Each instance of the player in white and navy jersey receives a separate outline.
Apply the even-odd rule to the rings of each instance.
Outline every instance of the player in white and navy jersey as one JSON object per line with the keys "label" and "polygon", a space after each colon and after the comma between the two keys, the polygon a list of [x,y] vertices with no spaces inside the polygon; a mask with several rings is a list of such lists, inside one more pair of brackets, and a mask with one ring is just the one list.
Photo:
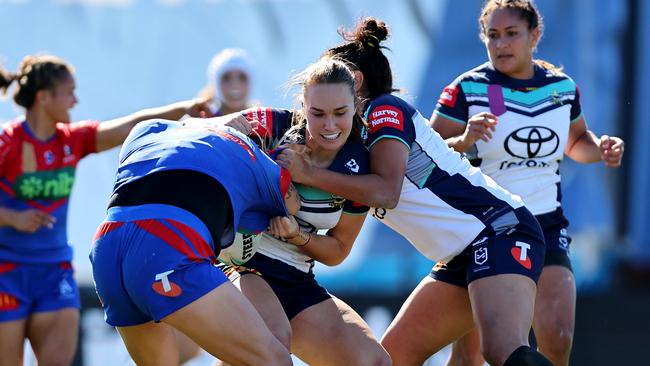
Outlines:
{"label": "player in white and navy jersey", "polygon": [[[337,265],[347,257],[369,211],[369,207],[314,187],[296,183],[302,205],[290,222],[272,224],[270,230],[263,234],[256,254],[232,275],[235,280],[241,272],[240,288],[258,308],[273,332],[298,357],[310,364],[363,365],[390,365],[390,359],[362,318],[345,303],[329,294],[326,289],[319,285],[312,270],[315,260],[330,266]],[[289,142],[309,149],[309,154],[314,164],[337,174],[350,175],[368,174],[369,170],[368,152],[361,137],[362,120],[356,112],[353,74],[343,62],[326,59],[311,65],[299,77],[303,109],[292,111],[257,107],[243,112],[248,119],[260,122],[252,134],[262,139],[262,145],[272,148]]]}
{"label": "player in white and navy jersey", "polygon": [[[561,208],[560,166],[565,154],[577,162],[588,163],[604,160],[609,166],[619,166],[623,153],[622,142],[619,138],[604,136],[597,138],[587,127],[580,103],[580,92],[574,81],[556,67],[544,61],[532,59],[532,51],[541,35],[541,17],[532,2],[521,1],[505,6],[492,1],[486,4],[479,20],[482,38],[490,56],[489,61],[461,75],[443,91],[431,120],[431,125],[455,150],[466,153],[472,162],[504,188],[521,196],[529,210],[535,215],[543,230],[546,247],[544,267],[539,281],[533,327],[540,350],[556,365],[568,365],[574,331],[576,288],[569,255],[570,237],[567,230],[569,224]],[[441,266],[431,273],[437,280],[462,285],[463,274],[451,265]],[[467,357],[480,352],[477,346],[469,347],[471,333],[457,345],[463,352],[452,352],[451,364],[462,358],[476,359],[475,364],[483,364],[479,357]]]}
{"label": "player in white and navy jersey", "polygon": [[373,18],[365,18],[353,32],[343,33],[346,42],[325,52],[325,57],[337,57],[353,65],[359,85],[357,93],[365,102],[364,112],[369,125],[366,143],[370,150],[371,175],[350,177],[305,165],[307,158],[302,154],[289,151],[279,157],[280,164],[288,167],[296,180],[375,207],[373,216],[403,235],[428,258],[463,265],[467,289],[426,277],[411,295],[385,334],[382,343],[396,364],[409,365],[422,364],[428,357],[472,328],[475,320],[480,325],[485,357],[495,364],[551,365],[543,356],[528,346],[527,337],[532,318],[537,281],[543,264],[544,246],[540,227],[534,217],[524,206],[520,198],[507,192],[456,152],[449,148],[441,137],[428,127],[426,119],[405,101],[391,94],[393,90],[390,66],[382,51],[382,41],[388,37],[388,29],[384,23]]}

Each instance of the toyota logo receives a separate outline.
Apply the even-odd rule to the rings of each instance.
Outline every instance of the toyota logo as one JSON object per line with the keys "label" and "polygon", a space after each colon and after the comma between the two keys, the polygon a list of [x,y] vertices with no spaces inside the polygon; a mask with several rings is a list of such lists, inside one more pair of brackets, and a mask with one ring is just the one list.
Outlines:
{"label": "toyota logo", "polygon": [[535,158],[540,158],[549,156],[556,152],[559,146],[559,137],[554,131],[546,127],[538,126],[528,126],[513,131],[506,139],[504,143],[505,150],[512,156],[524,159]]}

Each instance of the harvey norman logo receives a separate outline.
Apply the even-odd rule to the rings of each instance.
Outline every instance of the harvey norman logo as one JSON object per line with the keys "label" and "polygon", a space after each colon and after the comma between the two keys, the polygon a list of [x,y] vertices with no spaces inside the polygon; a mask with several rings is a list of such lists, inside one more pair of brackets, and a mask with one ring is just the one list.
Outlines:
{"label": "harvey norman logo", "polygon": [[384,127],[393,128],[403,131],[404,127],[404,122],[403,115],[402,111],[395,107],[387,105],[378,106],[374,111],[370,113],[368,122],[370,126],[370,132],[372,133]]}

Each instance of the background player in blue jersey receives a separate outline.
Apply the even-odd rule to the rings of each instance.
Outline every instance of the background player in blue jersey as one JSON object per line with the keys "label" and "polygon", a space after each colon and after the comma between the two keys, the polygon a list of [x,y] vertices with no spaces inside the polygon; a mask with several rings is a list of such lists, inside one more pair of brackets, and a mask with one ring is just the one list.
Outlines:
{"label": "background player in blue jersey", "polygon": [[0,296],[5,300],[0,308],[0,352],[3,362],[13,365],[21,363],[24,338],[29,339],[39,364],[65,365],[71,362],[76,348],[79,313],[79,297],[71,266],[72,248],[68,245],[66,231],[68,201],[74,180],[75,168],[80,159],[88,154],[109,149],[122,143],[133,126],[140,121],[153,117],[180,118],[184,113],[197,114],[204,107],[198,99],[147,110],[101,123],[94,121],[70,123],[69,111],[77,102],[72,66],[55,56],[27,56],[23,60],[17,73],[0,70],[0,90],[6,91],[12,82],[16,82],[14,102],[25,109],[25,117],[4,125],[0,134]]}
{"label": "background player in blue jersey", "polygon": [[103,305],[107,323],[116,327],[135,362],[140,365],[177,365],[179,360],[173,328],[181,331],[213,355],[234,365],[291,365],[289,353],[271,333],[255,309],[214,264],[221,249],[233,243],[235,233],[256,234],[266,229],[272,217],[294,213],[300,205],[288,173],[257,147],[249,138],[223,123],[229,121],[228,116],[209,119],[188,119],[182,122],[153,120],[141,124],[134,129],[122,148],[116,183],[106,219],[97,231],[94,246],[90,256],[97,293]]}
{"label": "background player in blue jersey", "polygon": [[[489,61],[461,75],[443,91],[430,122],[432,126],[455,150],[466,153],[483,172],[489,175],[500,185],[521,197],[543,227],[546,244],[544,267],[539,280],[533,325],[539,350],[556,365],[568,365],[574,332],[576,289],[569,256],[569,244],[571,240],[567,233],[568,222],[562,211],[559,166],[565,154],[577,162],[586,163],[604,161],[607,166],[619,167],[623,154],[623,142],[620,138],[604,135],[599,138],[588,129],[580,105],[578,88],[570,78],[548,62],[533,59],[533,54],[543,33],[543,20],[534,3],[528,0],[508,1],[490,0],[484,6],[479,17],[480,37],[488,50]],[[474,331],[455,344],[449,365],[482,365],[477,335]],[[458,285],[464,274],[443,265],[435,275],[438,280]]]}
{"label": "background player in blue jersey", "polygon": [[[291,352],[310,365],[390,365],[390,358],[374,336],[365,321],[347,304],[329,294],[316,280],[312,269],[316,260],[330,266],[338,265],[347,257],[370,208],[313,187],[296,184],[301,200],[300,210],[291,218],[274,221],[269,231],[262,234],[257,253],[242,267],[235,268],[241,275],[234,273],[230,277],[238,281],[240,289],[256,307],[272,331]],[[295,111],[260,108],[244,111],[248,119],[260,121],[255,133],[264,139],[265,145],[271,148],[290,142],[306,146],[309,150],[310,161],[316,166],[348,175],[366,174],[369,170],[368,152],[363,143],[361,135],[363,121],[356,111],[354,77],[350,70],[344,63],[330,59],[323,59],[296,76],[295,84],[300,88],[299,99],[302,109]]]}
{"label": "background player in blue jersey", "polygon": [[338,57],[353,65],[357,82],[357,94],[365,101],[363,108],[369,125],[367,144],[370,149],[371,175],[347,176],[310,166],[305,156],[290,150],[279,157],[278,162],[291,170],[295,180],[376,207],[373,216],[408,238],[417,249],[433,260],[439,260],[464,269],[468,289],[450,285],[426,276],[410,296],[385,334],[382,343],[391,356],[394,365],[420,365],[432,354],[470,330],[475,322],[480,330],[485,358],[495,365],[551,365],[547,359],[529,346],[527,338],[532,320],[537,280],[543,264],[544,248],[541,230],[533,215],[524,207],[522,201],[499,186],[447,146],[444,140],[429,127],[425,118],[404,100],[392,95],[392,75],[389,63],[382,51],[381,42],[387,38],[388,30],[385,23],[367,17],[350,33],[343,32],[346,42],[325,52],[325,57]]}

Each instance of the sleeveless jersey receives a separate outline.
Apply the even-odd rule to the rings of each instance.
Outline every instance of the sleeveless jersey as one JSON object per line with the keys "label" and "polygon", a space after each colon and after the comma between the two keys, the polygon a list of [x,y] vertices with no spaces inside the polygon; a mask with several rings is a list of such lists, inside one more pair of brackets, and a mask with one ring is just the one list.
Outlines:
{"label": "sleeveless jersey", "polygon": [[416,109],[403,100],[393,95],[385,94],[374,99],[368,104],[365,116],[369,125],[367,144],[371,150],[377,141],[388,138],[398,140],[408,147],[409,153],[406,173],[399,202],[394,209],[375,208],[373,216],[407,238],[425,256],[436,261],[445,261],[460,253],[487,225],[491,225],[497,233],[517,223],[513,210],[524,205],[521,199],[505,190],[470,164],[462,155],[449,148],[443,139],[427,125],[427,121]]}
{"label": "sleeveless jersey", "polygon": [[3,126],[0,137],[0,206],[14,210],[39,209],[55,217],[56,221],[52,228],[42,227],[33,233],[19,231],[9,226],[0,226],[0,260],[5,260],[28,263],[49,263],[71,261],[72,251],[67,239],[67,214],[69,197],[73,187],[76,164],[85,156],[96,151],[96,136],[99,123],[95,121],[87,121],[68,124],[58,122],[54,135],[46,141],[38,140],[30,130],[26,121],[14,121]]}
{"label": "sleeveless jersey", "polygon": [[[294,215],[303,231],[316,234],[318,230],[327,230],[336,226],[343,214],[359,215],[368,212],[368,207],[318,189],[294,183],[299,193],[301,204],[299,211]],[[264,108],[256,108],[242,112],[250,120],[258,120],[260,125],[253,134],[263,137],[270,148],[275,148],[285,133],[291,126],[292,112],[288,110]],[[309,272],[313,268],[314,260],[300,251],[300,249],[294,245],[278,239],[264,232],[258,246],[258,253],[286,263],[304,272]],[[336,156],[328,169],[339,173],[353,175],[369,173],[369,159],[368,152],[362,142],[352,139],[348,139]]]}
{"label": "sleeveless jersey", "polygon": [[[148,174],[166,170],[191,170],[200,172],[210,176],[220,182],[228,193],[232,205],[233,215],[233,225],[236,231],[248,234],[258,233],[268,228],[270,217],[287,215],[282,192],[286,192],[290,183],[290,177],[287,171],[281,168],[267,155],[258,148],[248,137],[229,127],[213,125],[202,119],[189,119],[179,122],[158,119],[140,123],[133,130],[125,142],[120,153],[120,161],[114,191]],[[234,238],[234,232],[229,232],[221,240],[221,248],[229,247]],[[213,238],[215,242],[221,239]]]}
{"label": "sleeveless jersey", "polygon": [[561,195],[559,166],[563,158],[571,123],[582,116],[578,89],[575,83],[563,73],[549,71],[535,64],[534,77],[528,80],[513,79],[495,70],[489,62],[460,76],[449,86],[445,88],[434,112],[465,125],[470,117],[481,112],[492,112],[500,117],[492,138],[488,143],[479,139],[467,153],[472,162],[504,188],[521,196],[531,212],[536,215],[552,212],[561,205]]}

